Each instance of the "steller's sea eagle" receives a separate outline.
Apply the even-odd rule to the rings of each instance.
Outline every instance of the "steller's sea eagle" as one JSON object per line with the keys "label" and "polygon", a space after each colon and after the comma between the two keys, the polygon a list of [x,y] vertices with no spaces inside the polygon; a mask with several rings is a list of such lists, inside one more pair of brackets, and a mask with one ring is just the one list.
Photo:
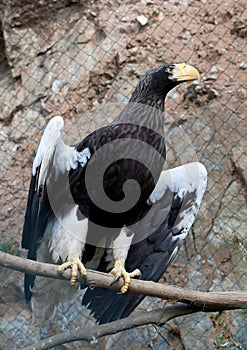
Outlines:
{"label": "steller's sea eagle", "polygon": [[[181,82],[199,79],[199,72],[193,67],[184,63],[164,65],[149,71],[140,79],[128,103],[115,120],[109,125],[96,130],[74,146],[68,146],[62,141],[63,119],[59,116],[52,118],[46,128],[38,148],[33,164],[32,174],[27,204],[22,240],[22,247],[28,249],[28,258],[35,260],[60,264],[58,270],[61,274],[65,269],[72,268],[71,287],[65,281],[56,281],[25,274],[25,292],[26,300],[31,302],[34,318],[45,320],[59,302],[71,297],[75,293],[76,277],[78,272],[85,276],[87,264],[101,264],[96,268],[101,269],[102,259],[114,260],[110,272],[118,278],[123,276],[124,284],[121,290],[123,294],[127,292],[131,277],[139,277],[142,272],[138,262],[139,252],[136,257],[132,248],[151,238],[153,234],[162,233],[159,237],[162,241],[163,229],[148,226],[154,218],[161,216],[158,221],[160,225],[164,225],[162,219],[166,220],[170,212],[163,217],[161,208],[157,207],[158,212],[154,211],[157,191],[164,191],[164,185],[158,185],[166,154],[163,134],[165,97],[170,90]],[[167,264],[171,261],[179,245],[173,238],[173,251],[169,250]],[[128,267],[127,272],[125,267],[126,259],[133,261]],[[168,222],[168,227],[174,215],[179,215],[179,208]],[[196,196],[193,200],[198,204],[201,199]],[[181,235],[182,239],[187,231],[187,226]],[[85,300],[91,295],[87,293]],[[171,213],[175,212],[171,206]],[[190,217],[189,222],[193,221]]]}

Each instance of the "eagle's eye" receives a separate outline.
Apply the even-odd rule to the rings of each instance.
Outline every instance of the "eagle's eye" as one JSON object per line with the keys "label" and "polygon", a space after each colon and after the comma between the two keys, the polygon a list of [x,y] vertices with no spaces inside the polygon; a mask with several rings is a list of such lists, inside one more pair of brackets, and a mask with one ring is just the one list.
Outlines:
{"label": "eagle's eye", "polygon": [[175,65],[169,65],[165,70],[167,73],[172,74],[175,67]]}

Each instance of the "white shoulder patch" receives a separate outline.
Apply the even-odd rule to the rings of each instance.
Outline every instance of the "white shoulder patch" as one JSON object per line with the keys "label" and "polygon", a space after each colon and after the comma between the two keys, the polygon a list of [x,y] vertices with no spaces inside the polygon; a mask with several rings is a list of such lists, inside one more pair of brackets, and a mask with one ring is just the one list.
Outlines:
{"label": "white shoulder patch", "polygon": [[56,148],[56,149],[53,162],[53,168],[55,175],[55,180],[60,173],[65,174],[63,173],[68,172],[72,169],[76,169],[79,166],[84,167],[89,159],[90,159],[91,155],[89,148],[86,148],[80,152],[79,152],[73,147],[66,145],[61,139]]}
{"label": "white shoulder patch", "polygon": [[88,147],[86,148],[80,152],[74,150],[73,156],[70,163],[72,169],[76,169],[79,164],[82,167],[84,167],[89,159],[90,159],[91,155],[89,148]]}

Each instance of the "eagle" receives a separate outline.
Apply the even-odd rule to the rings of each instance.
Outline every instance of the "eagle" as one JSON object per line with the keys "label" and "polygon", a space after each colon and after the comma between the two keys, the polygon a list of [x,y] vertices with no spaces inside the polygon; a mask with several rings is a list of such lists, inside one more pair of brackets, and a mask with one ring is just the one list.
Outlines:
{"label": "eagle", "polygon": [[[203,192],[201,181],[201,171],[205,181],[205,171],[200,163],[196,163],[196,168],[200,169],[195,178],[186,171],[191,187],[183,185],[185,178],[178,176],[177,171],[162,172],[166,155],[165,140],[163,133],[164,121],[165,97],[170,90],[182,82],[197,80],[200,76],[198,70],[191,65],[183,64],[168,64],[149,70],[139,81],[128,103],[112,123],[96,130],[75,145],[66,145],[62,138],[64,123],[62,116],[53,117],[49,122],[41,139],[33,164],[22,238],[22,247],[28,250],[27,258],[38,261],[59,264],[58,271],[61,275],[66,269],[71,269],[71,286],[63,280],[51,280],[41,277],[26,274],[24,282],[25,296],[27,302],[31,301],[34,320],[46,320],[60,302],[72,298],[78,288],[76,281],[77,273],[86,276],[87,268],[92,266],[101,271],[109,272],[115,276],[113,283],[121,277],[125,280],[120,292],[124,295],[128,290],[131,277],[155,279],[170,264],[190,227],[198,210]],[[100,322],[106,319],[100,313],[92,298],[102,291],[96,288],[94,292],[86,291],[83,303],[89,306]],[[155,273],[157,267],[150,265],[148,274],[143,267],[148,265],[147,259],[155,258],[157,243],[165,254],[158,270],[159,274]],[[140,254],[139,250],[145,250],[146,254]],[[186,194],[190,200],[182,198]],[[172,181],[169,187],[168,177]]]}

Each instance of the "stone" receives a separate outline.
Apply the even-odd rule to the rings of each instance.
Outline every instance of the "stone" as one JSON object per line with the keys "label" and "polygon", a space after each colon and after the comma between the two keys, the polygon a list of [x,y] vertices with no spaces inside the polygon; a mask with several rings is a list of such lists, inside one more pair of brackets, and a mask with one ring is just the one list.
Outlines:
{"label": "stone", "polygon": [[12,121],[11,126],[12,126],[11,131],[8,136],[13,140],[16,142],[29,137],[30,133],[33,133],[30,129],[30,125],[36,123],[38,118],[40,117],[38,112],[34,110],[30,109],[26,110],[21,110],[15,114],[15,115]]}
{"label": "stone", "polygon": [[141,16],[137,16],[136,18],[139,23],[141,26],[145,26],[148,22],[148,18],[143,15],[139,15]]}
{"label": "stone", "polygon": [[247,148],[247,142],[244,140],[246,139],[241,139],[242,142],[237,146],[233,147],[232,152],[232,160],[235,168],[238,173],[245,183],[246,188],[247,186],[247,158],[245,152]]}

